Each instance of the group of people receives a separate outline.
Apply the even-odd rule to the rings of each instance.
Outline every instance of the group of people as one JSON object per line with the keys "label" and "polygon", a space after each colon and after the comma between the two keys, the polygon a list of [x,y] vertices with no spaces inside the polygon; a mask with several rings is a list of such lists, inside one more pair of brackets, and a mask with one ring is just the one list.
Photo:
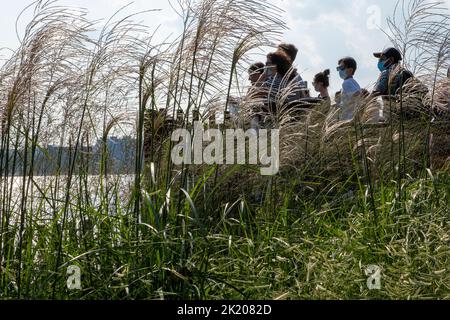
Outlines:
{"label": "group of people", "polygon": [[276,107],[274,106],[277,102],[279,92],[285,88],[289,88],[289,94],[283,99],[285,103],[293,103],[302,99],[310,98],[307,82],[303,80],[297,70],[293,68],[293,64],[296,59],[298,53],[298,49],[294,45],[281,43],[276,51],[267,55],[267,59],[265,64],[261,62],[256,63],[250,66],[249,71],[249,80],[252,86],[249,91],[249,96],[263,98],[267,98],[266,104],[273,112]]}
{"label": "group of people", "polygon": [[[251,87],[248,95],[252,98],[257,97],[261,98],[266,109],[276,112],[280,104],[287,105],[309,100],[324,101],[331,101],[328,90],[330,83],[330,70],[328,69],[316,74],[312,83],[314,90],[319,93],[317,97],[311,97],[308,84],[293,66],[299,50],[292,44],[283,43],[278,46],[276,51],[267,55],[266,63],[259,62],[252,64],[248,70]],[[343,81],[341,91],[336,94],[336,104],[338,108],[340,120],[349,120],[353,118],[355,106],[353,102],[355,97],[360,95],[389,96],[395,95],[408,79],[412,78],[413,74],[401,67],[402,55],[399,50],[391,47],[381,52],[374,53],[380,74],[372,94],[362,88],[354,78],[358,66],[356,60],[350,56],[339,59],[337,69],[340,77]]]}

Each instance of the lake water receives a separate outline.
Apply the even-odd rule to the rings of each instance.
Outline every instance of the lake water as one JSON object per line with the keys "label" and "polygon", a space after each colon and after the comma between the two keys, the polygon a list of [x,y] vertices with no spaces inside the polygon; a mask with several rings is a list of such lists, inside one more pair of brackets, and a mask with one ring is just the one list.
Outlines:
{"label": "lake water", "polygon": [[29,177],[25,177],[25,188],[23,188],[24,184],[24,177],[13,177],[3,178],[0,182],[0,209],[12,213],[15,221],[22,210],[22,205],[26,210],[27,214],[33,213],[35,219],[44,221],[50,219],[63,208],[66,198],[67,190],[69,190],[69,212],[73,214],[85,207],[89,204],[94,207],[100,207],[103,198],[103,204],[107,204],[110,212],[115,214],[118,205],[124,207],[129,201],[134,183],[135,175],[112,175],[107,178],[98,176],[90,176],[84,177],[76,176],[72,177],[70,188],[68,188],[68,176],[35,176],[29,183]]}

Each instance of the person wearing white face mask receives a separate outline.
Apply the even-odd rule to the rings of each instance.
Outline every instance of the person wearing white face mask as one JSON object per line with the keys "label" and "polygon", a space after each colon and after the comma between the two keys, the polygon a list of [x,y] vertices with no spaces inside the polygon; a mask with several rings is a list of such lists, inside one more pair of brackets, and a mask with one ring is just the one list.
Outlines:
{"label": "person wearing white face mask", "polygon": [[350,57],[346,57],[339,60],[337,70],[341,79],[344,80],[340,94],[341,98],[339,105],[340,110],[339,115],[339,119],[344,121],[352,119],[354,114],[354,109],[353,96],[361,92],[361,88],[358,83],[353,77],[357,69],[357,63],[354,58]]}

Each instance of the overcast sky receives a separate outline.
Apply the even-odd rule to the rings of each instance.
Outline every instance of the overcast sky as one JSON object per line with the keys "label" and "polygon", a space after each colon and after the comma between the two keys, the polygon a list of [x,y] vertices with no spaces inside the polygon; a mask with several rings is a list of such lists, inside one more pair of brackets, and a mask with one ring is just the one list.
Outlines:
{"label": "overcast sky", "polygon": [[[331,90],[332,94],[340,88],[341,82],[335,70],[339,58],[350,55],[354,57],[360,65],[355,78],[362,87],[371,88],[378,75],[377,60],[371,55],[375,51],[379,51],[389,45],[388,39],[379,28],[386,28],[386,18],[392,14],[396,1],[392,0],[275,0],[271,1],[286,11],[283,17],[290,29],[285,34],[283,40],[296,44],[300,51],[296,64],[304,79],[311,83],[314,74],[327,68],[331,69]],[[161,36],[179,32],[178,18],[174,13],[167,0],[136,0],[129,10],[136,11],[152,9],[162,9],[162,11],[149,13],[141,17],[147,25],[156,27],[161,24]],[[16,18],[23,8],[34,1],[28,0],[1,0],[2,8],[0,15],[0,47],[16,48],[17,44],[15,29]],[[124,0],[60,0],[60,4],[87,8],[92,18],[103,18],[108,17],[119,8],[132,1]],[[19,29],[27,23],[26,16],[19,22]],[[445,0],[447,4],[450,9],[450,0]]]}

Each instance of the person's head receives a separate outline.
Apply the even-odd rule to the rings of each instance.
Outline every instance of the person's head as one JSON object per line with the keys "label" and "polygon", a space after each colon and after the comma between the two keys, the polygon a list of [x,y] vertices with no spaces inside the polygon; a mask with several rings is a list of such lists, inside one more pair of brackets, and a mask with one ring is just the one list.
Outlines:
{"label": "person's head", "polygon": [[328,88],[330,83],[329,82],[330,70],[328,69],[315,75],[313,82],[314,89],[318,92],[321,92]]}
{"label": "person's head", "polygon": [[266,66],[267,73],[269,76],[274,75],[278,73],[280,76],[284,77],[288,72],[291,68],[292,64],[292,62],[288,55],[284,53],[281,51],[277,51],[273,53],[270,53],[267,55]]}
{"label": "person's head", "polygon": [[379,59],[378,62],[378,69],[382,72],[386,70],[391,66],[397,64],[402,60],[402,56],[399,50],[396,49],[392,47],[386,49],[382,52],[374,53],[374,56]]}
{"label": "person's head", "polygon": [[292,62],[293,63],[296,59],[298,52],[298,50],[295,45],[292,44],[282,43],[279,45],[278,46],[278,50],[283,52],[289,57]]}
{"label": "person's head", "polygon": [[260,62],[258,62],[251,65],[248,70],[249,76],[249,80],[253,86],[256,82],[257,83],[264,71],[264,67],[265,67],[264,63]]}
{"label": "person's head", "polygon": [[337,71],[339,72],[340,77],[344,80],[350,77],[354,76],[355,73],[357,69],[357,63],[355,59],[351,57],[346,57],[339,60],[338,63]]}

